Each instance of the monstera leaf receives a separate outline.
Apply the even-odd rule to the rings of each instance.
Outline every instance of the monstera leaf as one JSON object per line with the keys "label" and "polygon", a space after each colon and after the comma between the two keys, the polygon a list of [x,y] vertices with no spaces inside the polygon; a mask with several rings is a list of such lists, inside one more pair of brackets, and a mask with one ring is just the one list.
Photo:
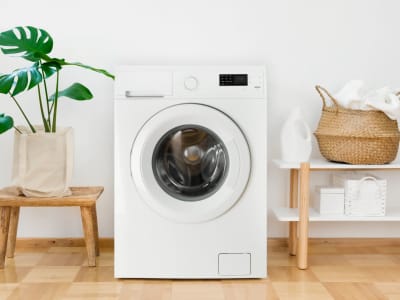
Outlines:
{"label": "monstera leaf", "polygon": [[46,78],[52,75],[61,68],[59,65],[53,62],[51,63],[45,63],[41,65],[37,62],[30,67],[18,69],[9,74],[4,74],[0,75],[0,93],[7,94],[9,93],[14,96],[26,90],[29,90],[38,85],[42,81],[43,77],[41,71],[42,70]]}
{"label": "monstera leaf", "polygon": [[40,72],[37,67],[38,66],[33,65],[33,66],[26,68],[18,69],[9,74],[0,75],[0,93],[8,94],[9,93],[14,96],[20,93],[25,90],[29,90],[39,84],[42,80],[42,76]]}
{"label": "monstera leaf", "polygon": [[71,62],[65,62],[63,59],[62,61],[64,62],[60,64],[63,65],[69,65],[76,66],[90,70],[104,75],[114,80],[115,78],[115,76],[107,71],[103,69],[96,68],[83,64],[79,62],[75,62],[69,63]]}
{"label": "monstera leaf", "polygon": [[31,26],[26,26],[22,27],[20,26],[4,32],[0,32],[0,47],[1,51],[5,54],[11,54],[22,57],[30,61],[34,62],[47,57],[47,56],[51,51],[53,47],[53,40],[49,34],[45,30],[36,28]]}
{"label": "monstera leaf", "polygon": [[[89,100],[93,98],[93,96],[89,89],[83,85],[79,83],[75,83],[63,90],[59,91],[58,95],[59,99],[61,97],[66,97],[75,100],[81,101],[85,100]],[[56,95],[54,93],[49,99],[49,101],[54,101]]]}
{"label": "monstera leaf", "polygon": [[57,71],[61,70],[61,65],[58,63],[53,61],[49,61],[51,62],[42,63],[40,67],[42,70],[45,76],[45,78],[47,78],[51,76],[57,72]]}
{"label": "monstera leaf", "polygon": [[103,69],[97,68],[78,62],[69,62],[64,59],[56,58],[45,57],[42,59],[49,63],[55,63],[61,66],[75,66],[79,67],[96,72],[104,75],[110,78],[115,79],[115,76],[107,71]]}
{"label": "monstera leaf", "polygon": [[12,128],[13,128],[14,123],[12,118],[9,116],[5,116],[4,114],[0,114],[0,134],[1,134]]}

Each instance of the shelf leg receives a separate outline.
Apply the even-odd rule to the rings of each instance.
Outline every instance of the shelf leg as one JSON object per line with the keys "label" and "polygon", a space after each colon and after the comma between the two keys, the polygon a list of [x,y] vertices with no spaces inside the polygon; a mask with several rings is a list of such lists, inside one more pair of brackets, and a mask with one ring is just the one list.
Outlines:
{"label": "shelf leg", "polygon": [[[298,206],[298,169],[291,169],[290,172],[290,203],[289,207],[292,208],[297,208]],[[298,222],[296,221],[291,221],[293,222],[289,222],[289,254],[292,255],[296,255],[297,245],[297,228]]]}
{"label": "shelf leg", "polygon": [[300,198],[299,221],[299,236],[297,254],[297,265],[299,269],[307,269],[308,265],[308,233],[309,211],[309,201],[310,191],[309,193],[310,185],[309,181],[310,177],[310,166],[308,162],[300,164]]}

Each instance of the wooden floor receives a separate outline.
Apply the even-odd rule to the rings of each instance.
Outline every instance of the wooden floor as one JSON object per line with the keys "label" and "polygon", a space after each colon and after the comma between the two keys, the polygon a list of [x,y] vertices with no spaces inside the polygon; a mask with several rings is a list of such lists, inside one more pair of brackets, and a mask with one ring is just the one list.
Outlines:
{"label": "wooden floor", "polygon": [[282,240],[273,240],[269,242],[268,265],[269,279],[243,280],[119,280],[113,279],[113,248],[103,248],[97,261],[98,267],[88,267],[84,247],[63,247],[25,248],[17,247],[15,259],[6,259],[6,268],[0,271],[0,299],[12,300],[17,299],[88,299],[183,300],[220,300],[296,299],[361,299],[400,299],[400,241],[396,240],[315,240],[310,243],[310,268],[304,271],[298,270],[295,266],[295,258],[288,256],[286,242]]}

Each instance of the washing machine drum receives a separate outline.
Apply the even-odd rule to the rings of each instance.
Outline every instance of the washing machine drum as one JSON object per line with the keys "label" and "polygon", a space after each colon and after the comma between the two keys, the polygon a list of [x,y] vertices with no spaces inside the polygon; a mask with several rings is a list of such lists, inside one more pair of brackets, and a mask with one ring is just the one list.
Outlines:
{"label": "washing machine drum", "polygon": [[138,134],[132,146],[131,159],[132,178],[142,198],[151,208],[164,217],[180,222],[202,222],[216,218],[230,209],[239,199],[244,191],[249,178],[250,168],[250,157],[248,145],[243,134],[234,121],[220,111],[208,106],[197,104],[181,104],[164,109],[147,121]]}
{"label": "washing machine drum", "polygon": [[206,198],[215,193],[225,180],[229,165],[229,159],[228,152],[224,144],[216,134],[209,129],[196,125],[184,125],[172,129],[161,138],[153,153],[153,172],[155,177],[161,188],[172,197],[184,201],[198,201]]}

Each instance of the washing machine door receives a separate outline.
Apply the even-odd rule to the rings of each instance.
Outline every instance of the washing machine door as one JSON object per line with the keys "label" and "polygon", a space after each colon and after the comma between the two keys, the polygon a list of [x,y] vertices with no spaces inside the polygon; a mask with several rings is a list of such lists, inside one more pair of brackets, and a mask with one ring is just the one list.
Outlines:
{"label": "washing machine door", "polygon": [[165,109],[156,114],[146,122],[134,140],[131,153],[131,168],[132,178],[143,200],[155,211],[162,216],[174,221],[192,223],[208,221],[225,213],[239,200],[246,187],[250,172],[250,151],[246,140],[242,132],[233,120],[217,109],[202,104],[180,104]]}

